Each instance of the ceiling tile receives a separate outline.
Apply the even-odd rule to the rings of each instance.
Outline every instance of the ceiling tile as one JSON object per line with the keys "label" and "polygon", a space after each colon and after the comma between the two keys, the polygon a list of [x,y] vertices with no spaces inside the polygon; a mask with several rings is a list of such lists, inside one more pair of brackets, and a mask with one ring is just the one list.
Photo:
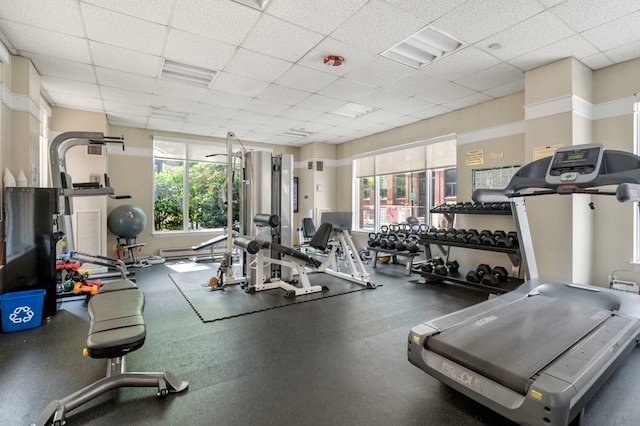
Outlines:
{"label": "ceiling tile", "polygon": [[488,53],[473,46],[468,46],[442,58],[438,59],[424,67],[421,71],[430,76],[452,81],[472,74],[484,69],[498,64],[500,60]]}
{"label": "ceiling tile", "polygon": [[238,109],[221,106],[218,106],[206,104],[201,103],[197,109],[198,114],[207,115],[213,118],[220,117],[229,118],[233,117],[241,111]]}
{"label": "ceiling tile", "polygon": [[439,0],[435,1],[415,0],[385,0],[388,2],[408,13],[413,15],[427,22],[431,22],[454,9],[468,0]]}
{"label": "ceiling tile", "polygon": [[469,44],[473,44],[520,22],[538,13],[543,11],[543,7],[535,0],[520,0],[516,2],[512,0],[495,0],[488,2],[484,0],[470,0],[433,22],[434,26],[446,32],[458,40]]}
{"label": "ceiling tile", "polygon": [[588,67],[593,70],[595,70],[609,66],[615,63],[603,53],[599,53],[582,59],[581,62]]}
{"label": "ceiling tile", "polygon": [[107,119],[110,125],[117,126],[131,127],[138,128],[145,128],[147,120],[147,116],[138,116],[130,114],[123,114],[113,113],[111,114],[107,114]]}
{"label": "ceiling tile", "polygon": [[269,82],[277,79],[294,64],[290,62],[245,49],[239,48],[235,53],[230,61],[223,70],[227,72]]}
{"label": "ceiling tile", "polygon": [[436,86],[431,86],[426,88],[420,93],[416,95],[416,98],[435,104],[439,105],[459,99],[463,97],[472,95],[474,91],[451,82],[450,82]]}
{"label": "ceiling tile", "polygon": [[90,64],[91,62],[87,40],[81,38],[37,28],[0,19],[0,28],[6,37],[10,40],[14,48],[31,52],[55,57],[76,62]]}
{"label": "ceiling tile", "polygon": [[192,102],[200,102],[204,96],[208,94],[208,89],[191,85],[183,84],[171,81],[158,80],[156,83],[154,94],[162,96],[188,100]]}
{"label": "ceiling tile", "polygon": [[303,91],[275,84],[271,84],[263,91],[258,96],[258,98],[287,105],[294,105],[297,103],[310,96],[310,92]]}
{"label": "ceiling tile", "polygon": [[231,1],[191,0],[176,0],[171,26],[180,29],[209,38],[226,42],[235,45],[239,45],[253,27],[260,16],[260,12],[256,10]]}
{"label": "ceiling tile", "polygon": [[291,106],[259,99],[254,99],[243,108],[248,111],[272,115],[278,115],[289,108]]}
{"label": "ceiling tile", "polygon": [[287,21],[325,35],[330,33],[345,21],[369,0],[352,0],[348,1],[340,0],[325,0],[321,1],[313,0],[278,0],[268,7],[267,13]]}
{"label": "ceiling tile", "polygon": [[623,62],[637,58],[640,51],[640,40],[632,43],[616,48],[606,51],[606,56],[612,59],[617,63]]}
{"label": "ceiling tile", "polygon": [[222,126],[226,122],[227,122],[229,118],[220,116],[214,116],[210,114],[205,114],[193,113],[188,116],[187,123],[202,125],[207,124],[212,127],[217,127]]}
{"label": "ceiling tile", "polygon": [[163,43],[158,43],[157,40],[165,40],[167,27],[147,21],[93,6],[81,2],[81,8],[87,34],[90,40],[113,45],[153,55],[158,55],[162,54]]}
{"label": "ceiling tile", "polygon": [[36,69],[41,76],[50,76],[91,83],[96,83],[96,75],[92,66],[90,65],[66,60],[55,57],[29,52],[22,52],[23,56],[30,58]]}
{"label": "ceiling tile", "polygon": [[252,99],[251,97],[238,94],[230,93],[217,90],[211,88],[202,100],[203,103],[216,106],[221,106],[231,108],[239,109],[243,107],[249,103]]}
{"label": "ceiling tile", "polygon": [[626,16],[581,33],[584,38],[598,48],[603,51],[612,49],[618,46],[635,42],[640,40],[640,32],[638,29],[638,24],[640,21],[640,11]]}
{"label": "ceiling tile", "polygon": [[101,86],[100,89],[102,95],[105,100],[111,100],[119,102],[128,103],[139,105],[150,105],[153,98],[153,95],[135,91],[131,90],[109,87]]}
{"label": "ceiling tile", "polygon": [[385,90],[396,93],[402,94],[408,96],[412,96],[416,94],[422,93],[435,87],[442,86],[447,84],[446,80],[433,77],[425,73],[419,72],[392,83],[386,86]]}
{"label": "ceiling tile", "polygon": [[236,51],[236,46],[226,43],[206,38],[198,35],[175,29],[171,29],[168,34],[166,45],[163,56],[167,58],[186,64],[214,70],[220,70],[224,68]]}
{"label": "ceiling tile", "polygon": [[179,132],[184,124],[182,121],[172,120],[166,120],[154,118],[148,118],[146,128],[153,130],[158,130],[174,132]]}
{"label": "ceiling tile", "polygon": [[289,118],[299,120],[311,120],[318,116],[322,114],[322,112],[299,107],[293,106],[280,114],[281,117],[285,118]]}
{"label": "ceiling tile", "polygon": [[371,86],[378,87],[382,87],[394,81],[405,77],[418,71],[411,67],[399,63],[381,56],[376,56],[375,58],[345,75],[344,79],[351,80]]}
{"label": "ceiling tile", "polygon": [[573,34],[572,30],[550,12],[543,12],[508,29],[494,35],[479,43],[486,49],[493,44],[499,44],[503,46],[499,49],[493,50],[489,50],[491,54],[503,60],[507,60],[537,49],[541,46],[549,45],[569,37]]}
{"label": "ceiling tile", "polygon": [[103,112],[103,102],[101,99],[94,97],[89,97],[76,94],[67,91],[61,92],[51,91],[47,90],[48,94],[53,101],[55,106],[92,111]]}
{"label": "ceiling tile", "polygon": [[282,75],[276,82],[281,85],[304,91],[312,92],[316,92],[330,83],[336,80],[336,76],[308,68],[299,65],[295,65]]}
{"label": "ceiling tile", "polygon": [[577,0],[568,0],[554,7],[551,11],[575,30],[581,32],[593,28],[631,13],[640,10],[640,5],[637,1],[619,0],[608,0],[605,2]]}
{"label": "ceiling tile", "polygon": [[493,98],[483,93],[476,93],[469,96],[458,99],[454,101],[443,104],[443,106],[450,109],[455,110],[467,107],[481,103],[489,101]]}
{"label": "ceiling tile", "polygon": [[408,96],[385,90],[386,89],[376,89],[375,91],[368,94],[359,99],[359,103],[360,103],[378,108],[387,107],[385,106],[392,105],[402,103],[408,100],[410,98]]}
{"label": "ceiling tile", "polygon": [[404,12],[381,0],[371,0],[342,25],[332,33],[331,37],[361,48],[366,49],[375,53],[380,53],[405,39],[426,25],[424,21]]}
{"label": "ceiling tile", "polygon": [[66,93],[93,98],[100,98],[100,93],[97,84],[75,81],[62,78],[47,76],[42,76],[41,81],[42,85],[47,91],[52,92]]}
{"label": "ceiling tile", "polygon": [[337,126],[353,119],[335,114],[325,113],[313,120],[318,123],[333,126]]}
{"label": "ceiling tile", "polygon": [[527,71],[572,56],[580,60],[581,59],[595,54],[598,51],[592,45],[579,36],[575,35],[565,39],[533,51],[511,59],[509,63],[523,70]]}
{"label": "ceiling tile", "polygon": [[399,118],[404,114],[400,114],[393,112],[385,110],[377,110],[360,117],[364,120],[376,123],[386,123],[387,121],[394,120]]}
{"label": "ceiling tile", "polygon": [[78,2],[65,0],[50,0],[46,1],[36,0],[2,0],[2,17],[10,21],[57,32],[78,37],[84,37],[84,30],[80,16],[80,10]]}
{"label": "ceiling tile", "polygon": [[81,0],[85,3],[88,3],[114,11],[156,23],[167,25],[170,19],[173,8],[174,0],[133,1],[129,0]]}
{"label": "ceiling tile", "polygon": [[159,75],[161,66],[161,58],[158,56],[150,55],[119,47],[90,41],[89,44],[95,65],[105,68],[114,69],[120,71],[144,75],[142,76],[156,77]]}
{"label": "ceiling tile", "polygon": [[234,132],[245,131],[250,131],[254,130],[261,125],[258,123],[252,123],[250,122],[231,119],[228,119],[224,125],[229,129]]}
{"label": "ceiling tile", "polygon": [[180,132],[183,133],[197,135],[207,136],[211,135],[214,129],[217,129],[217,127],[203,124],[186,123],[181,127]]}
{"label": "ceiling tile", "polygon": [[525,81],[524,76],[517,80],[489,89],[482,91],[487,95],[494,98],[498,98],[510,95],[516,93],[523,92],[525,88]]}
{"label": "ceiling tile", "polygon": [[242,47],[271,56],[293,62],[295,62],[303,56],[312,48],[322,40],[322,35],[292,24],[269,15],[263,15],[251,32],[243,42]]}
{"label": "ceiling tile", "polygon": [[130,114],[134,115],[145,116],[149,115],[150,111],[149,107],[145,106],[119,102],[106,100],[104,102],[104,108],[107,114]]}
{"label": "ceiling tile", "polygon": [[197,102],[179,98],[156,95],[153,95],[153,98],[151,104],[154,107],[166,109],[172,111],[190,113],[196,109]]}
{"label": "ceiling tile", "polygon": [[495,66],[476,73],[470,76],[455,81],[460,85],[478,91],[482,91],[496,87],[512,81],[517,80],[523,77],[523,72],[519,69],[505,63],[502,63]]}
{"label": "ceiling tile", "polygon": [[444,107],[440,105],[437,105],[430,109],[413,114],[411,115],[419,119],[425,119],[445,114],[452,111],[451,109]]}
{"label": "ceiling tile", "polygon": [[345,101],[334,98],[313,94],[307,98],[297,104],[296,106],[324,112],[331,111],[343,105]]}
{"label": "ceiling tile", "polygon": [[390,104],[385,106],[384,109],[390,111],[400,114],[409,115],[421,111],[425,110],[434,106],[434,104],[415,98],[409,98],[404,100]]}
{"label": "ceiling tile", "polygon": [[398,127],[414,123],[420,120],[415,117],[411,116],[402,116],[398,118],[397,119],[388,121],[386,124],[393,125],[394,127]]}
{"label": "ceiling tile", "polygon": [[145,77],[137,74],[133,74],[104,68],[96,67],[95,71],[100,85],[142,92],[152,94],[155,86],[155,79],[150,77]]}
{"label": "ceiling tile", "polygon": [[319,94],[347,101],[357,101],[361,98],[375,91],[376,88],[356,82],[340,78],[327,86],[318,92]]}
{"label": "ceiling tile", "polygon": [[268,86],[267,82],[257,80],[249,78],[231,74],[222,71],[216,78],[211,88],[225,92],[233,93],[245,96],[254,97],[264,90]]}

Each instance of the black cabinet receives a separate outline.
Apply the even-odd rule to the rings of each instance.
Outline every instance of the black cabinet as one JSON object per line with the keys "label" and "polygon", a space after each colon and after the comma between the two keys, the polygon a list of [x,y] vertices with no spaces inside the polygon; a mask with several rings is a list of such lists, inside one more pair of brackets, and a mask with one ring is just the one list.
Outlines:
{"label": "black cabinet", "polygon": [[58,190],[53,188],[36,188],[10,187],[4,189],[3,200],[5,247],[4,260],[0,282],[0,294],[17,291],[40,289],[46,289],[43,310],[43,317],[49,317],[56,314],[56,291],[55,268],[56,259],[55,216],[58,211]]}

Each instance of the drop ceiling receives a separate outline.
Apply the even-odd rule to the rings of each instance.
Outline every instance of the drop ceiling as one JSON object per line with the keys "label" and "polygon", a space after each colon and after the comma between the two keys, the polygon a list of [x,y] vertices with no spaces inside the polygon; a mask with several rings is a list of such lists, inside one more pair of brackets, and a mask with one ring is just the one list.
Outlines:
{"label": "drop ceiling", "polygon": [[[146,1],[112,0],[1,0],[0,5],[0,38],[12,54],[30,58],[42,78],[43,95],[54,106],[104,112],[110,124],[223,138],[231,130],[242,140],[297,146],[315,142],[338,144],[525,90],[523,72],[572,56],[593,70],[640,57],[640,2],[625,0],[268,0],[162,0]],[[462,45],[455,51],[417,69],[381,55],[427,26],[452,37]],[[195,67],[199,83],[162,78],[164,65]],[[330,54],[345,57],[342,66],[327,67],[322,60]],[[253,2],[265,4],[263,10],[246,5]],[[343,114],[357,105],[358,115]],[[200,68],[208,80],[200,81]]]}

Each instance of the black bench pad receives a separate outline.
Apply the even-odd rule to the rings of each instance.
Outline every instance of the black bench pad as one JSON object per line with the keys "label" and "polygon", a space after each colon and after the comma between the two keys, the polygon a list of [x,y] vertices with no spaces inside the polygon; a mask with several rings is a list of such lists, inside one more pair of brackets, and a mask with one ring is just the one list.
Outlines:
{"label": "black bench pad", "polygon": [[144,343],[146,335],[146,327],[144,322],[143,313],[145,300],[144,293],[137,288],[130,280],[122,280],[118,282],[106,284],[99,292],[89,300],[88,311],[91,322],[87,343],[87,353],[94,358],[113,358],[123,356],[141,347]]}

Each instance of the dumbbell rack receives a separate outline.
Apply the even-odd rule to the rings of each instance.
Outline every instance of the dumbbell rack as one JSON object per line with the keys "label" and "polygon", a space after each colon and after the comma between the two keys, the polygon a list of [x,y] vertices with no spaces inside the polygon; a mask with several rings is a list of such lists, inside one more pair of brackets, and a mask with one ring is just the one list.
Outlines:
{"label": "dumbbell rack", "polygon": [[[435,246],[443,253],[445,262],[449,260],[450,247],[454,247],[503,253],[507,255],[513,267],[511,271],[520,276],[522,261],[522,255],[519,245],[511,248],[476,244],[472,244],[453,241],[434,240],[422,237],[419,242],[426,247]],[[493,293],[506,293],[515,289],[525,281],[521,278],[509,277],[508,281],[501,282],[497,285],[493,286],[480,283],[476,283],[466,280],[466,276],[470,269],[462,266],[456,271],[445,276],[434,273],[425,272],[417,268],[413,271],[420,274],[425,282],[447,281],[481,289],[487,290]],[[473,208],[465,208],[458,205],[444,205],[438,206],[431,210],[431,213],[440,213],[446,218],[450,226],[454,224],[455,214],[498,215],[512,215],[511,208],[506,208],[503,202],[497,206],[483,205],[473,205]]]}

